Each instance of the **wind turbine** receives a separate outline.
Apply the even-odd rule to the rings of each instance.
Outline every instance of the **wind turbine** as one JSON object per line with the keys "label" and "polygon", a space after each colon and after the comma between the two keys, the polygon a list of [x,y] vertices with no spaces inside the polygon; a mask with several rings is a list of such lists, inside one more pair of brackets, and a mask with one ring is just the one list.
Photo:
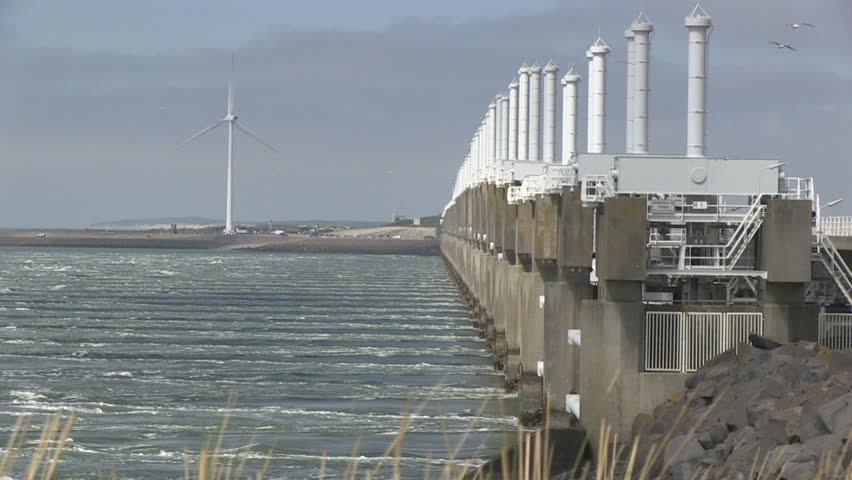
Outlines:
{"label": "wind turbine", "polygon": [[237,122],[238,116],[234,114],[233,64],[233,55],[232,58],[232,69],[228,87],[227,113],[224,118],[215,122],[197,133],[184,142],[181,147],[187,144],[227,122],[228,127],[227,168],[227,197],[225,234],[235,234],[236,232],[233,223],[233,215],[234,197],[233,192],[234,164],[234,129],[237,128],[250,137],[272,151],[279,154],[281,153]]}

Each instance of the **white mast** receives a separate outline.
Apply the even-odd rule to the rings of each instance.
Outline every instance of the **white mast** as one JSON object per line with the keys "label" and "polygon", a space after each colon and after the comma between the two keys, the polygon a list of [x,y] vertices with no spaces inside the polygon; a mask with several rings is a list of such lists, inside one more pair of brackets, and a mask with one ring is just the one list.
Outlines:
{"label": "white mast", "polygon": [[519,83],[513,79],[509,86],[509,133],[508,156],[508,160],[514,161],[519,159],[518,154],[518,137],[519,119],[518,115],[519,91]]}
{"label": "white mast", "polygon": [[632,24],[631,29],[634,35],[633,54],[634,61],[633,80],[634,84],[633,101],[633,129],[632,136],[633,148],[632,153],[648,153],[649,89],[649,68],[650,46],[650,35],[654,27],[643,11]]}
{"label": "white mast", "polygon": [[689,45],[688,58],[688,93],[687,144],[687,156],[694,157],[704,157],[706,149],[706,134],[707,52],[708,48],[707,37],[707,31],[712,25],[712,18],[698,4],[685,20],[685,25],[688,30]]}
{"label": "white mast", "polygon": [[540,131],[541,119],[541,75],[542,69],[536,62],[529,70],[529,86],[530,107],[529,114],[529,154],[528,156],[530,161],[541,161]]}
{"label": "white mast", "polygon": [[556,116],[557,79],[558,67],[552,60],[544,67],[544,105],[543,128],[543,161],[547,163],[553,163],[555,160],[555,138]]}
{"label": "white mast", "polygon": [[572,66],[562,79],[563,91],[562,152],[561,164],[566,165],[574,163],[576,154],[577,144],[577,106],[578,84],[580,78]]}
{"label": "white mast", "polygon": [[606,57],[611,50],[599,36],[589,49],[592,57],[591,62],[592,77],[590,80],[590,88],[593,104],[590,130],[592,134],[589,144],[589,153],[603,153],[605,146],[605,105],[606,87],[605,83],[606,71]]}
{"label": "white mast", "polygon": [[520,78],[518,110],[518,160],[523,161],[529,160],[529,129],[530,117],[529,113],[530,99],[530,69],[525,63],[520,69],[518,73]]}
{"label": "white mast", "polygon": [[634,148],[633,137],[633,126],[634,114],[633,110],[634,96],[634,35],[631,29],[626,29],[625,34],[627,46],[627,58],[626,62],[627,78],[626,107],[625,149],[626,153],[633,153]]}

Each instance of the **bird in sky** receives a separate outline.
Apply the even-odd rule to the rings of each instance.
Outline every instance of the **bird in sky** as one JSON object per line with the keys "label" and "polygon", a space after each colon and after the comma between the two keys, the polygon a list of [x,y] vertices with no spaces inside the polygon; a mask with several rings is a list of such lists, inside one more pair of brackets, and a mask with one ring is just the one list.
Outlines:
{"label": "bird in sky", "polygon": [[162,105],[161,107],[160,105],[160,110],[168,110],[168,106],[164,105]]}
{"label": "bird in sky", "polygon": [[800,23],[796,23],[788,24],[788,26],[795,30],[800,29],[798,28],[804,27],[815,28],[815,25],[808,23],[802,22]]}
{"label": "bird in sky", "polygon": [[773,41],[771,41],[768,43],[775,45],[777,49],[785,49],[785,48],[793,51],[797,51],[797,49],[789,45]]}

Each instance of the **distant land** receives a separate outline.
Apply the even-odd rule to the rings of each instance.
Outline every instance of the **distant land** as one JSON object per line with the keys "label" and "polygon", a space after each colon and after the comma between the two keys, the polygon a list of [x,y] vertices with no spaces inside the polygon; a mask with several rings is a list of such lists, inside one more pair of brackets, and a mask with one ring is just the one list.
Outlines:
{"label": "distant land", "polygon": [[[92,224],[89,228],[98,229],[112,228],[119,229],[136,229],[141,230],[160,227],[160,228],[175,224],[182,228],[190,226],[201,228],[224,225],[224,220],[202,217],[186,216],[188,217],[168,217],[133,219],[123,219],[100,222]],[[272,220],[272,225],[308,225],[319,226],[332,225],[356,227],[368,227],[384,225],[390,222],[358,220],[297,219],[295,220]],[[242,220],[234,223],[241,225],[268,225],[270,221],[252,221]]]}
{"label": "distant land", "polygon": [[222,235],[221,226],[201,228],[180,228],[175,232],[167,230],[140,230],[136,228],[123,228],[76,230],[0,230],[0,247],[71,247],[126,248],[205,249],[218,249],[275,252],[387,254],[396,255],[439,255],[439,247],[436,228],[423,226],[384,226],[354,227],[340,225],[324,226],[314,224],[308,228],[293,226],[282,226],[279,232],[249,227],[247,233],[231,235]]}

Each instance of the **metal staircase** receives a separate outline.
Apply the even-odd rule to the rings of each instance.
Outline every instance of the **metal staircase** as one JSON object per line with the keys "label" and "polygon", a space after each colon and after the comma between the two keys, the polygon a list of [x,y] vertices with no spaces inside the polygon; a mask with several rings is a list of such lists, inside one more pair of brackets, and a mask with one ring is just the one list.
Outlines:
{"label": "metal staircase", "polygon": [[680,270],[691,270],[698,269],[724,271],[733,270],[748,248],[749,244],[762,226],[766,207],[762,203],[758,197],[748,211],[725,245],[683,245],[678,266]]}
{"label": "metal staircase", "polygon": [[852,272],[828,236],[820,232],[816,232],[815,255],[821,262],[849,304],[852,305]]}

